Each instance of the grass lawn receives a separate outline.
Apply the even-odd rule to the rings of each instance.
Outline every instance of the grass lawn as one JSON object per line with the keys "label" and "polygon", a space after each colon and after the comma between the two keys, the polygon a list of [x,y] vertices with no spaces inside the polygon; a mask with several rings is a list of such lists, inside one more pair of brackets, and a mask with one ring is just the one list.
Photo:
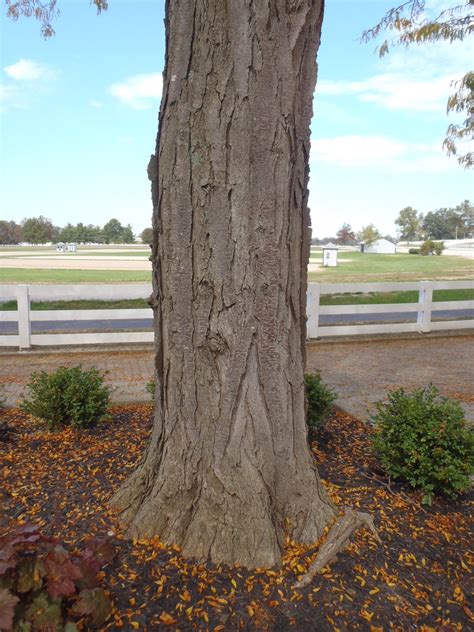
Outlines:
{"label": "grass lawn", "polygon": [[[103,309],[146,309],[150,307],[145,299],[123,299],[117,300],[103,301],[99,300],[31,301],[31,309],[40,311],[55,310],[80,310]],[[320,301],[320,305],[345,305],[370,304],[416,303],[418,299],[418,291],[409,292],[375,293],[364,294],[360,293],[356,294],[322,295]],[[474,289],[472,290],[438,290],[434,292],[434,301],[474,300]],[[7,311],[13,311],[17,309],[17,302],[13,300],[0,303],[0,310]]]}
{"label": "grass lawn", "polygon": [[[145,299],[122,299],[120,300],[101,301],[99,300],[75,300],[61,301],[57,300],[53,301],[31,301],[31,310],[36,311],[61,310],[80,310],[103,309],[132,309],[151,308]],[[13,311],[17,309],[17,303],[14,299],[0,304],[0,310],[7,311]]]}
{"label": "grass lawn", "polygon": [[[370,304],[417,303],[419,295],[417,291],[406,291],[404,292],[393,292],[361,293],[351,294],[347,293],[335,295],[321,295],[320,300],[320,305],[345,305]],[[433,295],[434,301],[461,301],[474,300],[474,289],[468,290],[434,290]]]}
{"label": "grass lawn", "polygon": [[0,268],[0,284],[11,283],[17,283],[34,284],[38,283],[51,284],[105,283],[132,282],[151,282],[151,271],[132,271],[110,270],[64,270],[16,268]]}
{"label": "grass lawn", "polygon": [[[3,420],[14,429],[11,440],[1,444],[0,469],[4,475],[0,493],[0,530],[27,522],[39,526],[45,534],[59,537],[70,551],[87,537],[106,537],[116,556],[101,572],[101,585],[108,590],[115,607],[111,619],[101,630],[205,630],[262,632],[293,630],[298,632],[344,630],[443,630],[456,631],[472,629],[473,616],[469,596],[472,587],[471,522],[469,495],[452,502],[437,497],[428,511],[420,506],[421,494],[385,477],[371,451],[368,439],[372,431],[363,423],[338,411],[319,435],[312,437],[311,446],[320,475],[337,510],[349,505],[372,514],[381,539],[380,545],[365,528],[354,534],[348,547],[304,589],[295,590],[294,585],[310,565],[319,549],[288,541],[281,568],[249,570],[203,563],[183,558],[177,547],[163,545],[157,538],[150,541],[125,539],[116,516],[109,509],[110,498],[138,463],[151,432],[152,406],[112,407],[110,418],[85,432],[66,429],[52,434],[35,425],[22,411],[8,410]],[[70,616],[76,620],[80,617],[70,608]]]}
{"label": "grass lawn", "polygon": [[[341,262],[337,267],[328,267],[316,272],[310,272],[308,276],[309,280],[324,283],[347,283],[397,281],[438,280],[450,280],[474,278],[474,261],[462,257],[450,256],[441,256],[423,257],[418,255],[398,254],[389,255],[377,254],[364,254],[356,252],[339,253],[338,257]],[[310,262],[317,263],[321,262],[321,257],[317,255],[310,258]]]}

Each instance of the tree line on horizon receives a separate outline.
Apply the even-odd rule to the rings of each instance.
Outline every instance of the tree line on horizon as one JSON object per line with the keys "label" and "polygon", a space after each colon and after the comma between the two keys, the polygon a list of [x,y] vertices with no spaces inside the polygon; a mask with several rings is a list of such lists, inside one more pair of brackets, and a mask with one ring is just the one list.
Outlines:
{"label": "tree line on horizon", "polygon": [[369,245],[378,239],[383,238],[394,243],[398,241],[415,241],[427,239],[441,240],[456,239],[466,239],[474,236],[474,207],[469,200],[464,200],[461,204],[450,208],[443,207],[424,215],[409,205],[401,210],[394,223],[397,227],[398,236],[384,235],[372,223],[363,227],[358,232],[354,231],[349,223],[344,223],[334,237],[327,237],[320,239],[316,237],[312,239],[312,245],[319,245],[334,242],[340,245],[354,245],[361,241]]}
{"label": "tree line on horizon", "polygon": [[[50,243],[58,243],[62,242],[84,244],[88,243],[95,244],[124,244],[136,242],[131,224],[123,226],[119,220],[112,218],[102,227],[90,224],[86,225],[81,222],[74,225],[70,223],[63,227],[54,226],[50,219],[41,215],[37,217],[26,218],[19,224],[14,221],[0,220],[0,245],[17,245],[23,243],[27,243],[36,245]],[[141,232],[142,244],[151,242],[152,231],[150,227]]]}

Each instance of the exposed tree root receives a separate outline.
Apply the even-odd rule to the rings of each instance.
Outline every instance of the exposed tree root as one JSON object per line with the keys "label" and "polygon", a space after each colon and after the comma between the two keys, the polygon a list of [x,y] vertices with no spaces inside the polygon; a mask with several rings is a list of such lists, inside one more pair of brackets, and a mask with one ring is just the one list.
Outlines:
{"label": "exposed tree root", "polygon": [[350,508],[346,508],[344,514],[337,519],[330,529],[326,539],[321,546],[317,556],[307,571],[303,576],[294,586],[294,588],[302,588],[308,585],[317,573],[336,558],[338,553],[346,548],[353,533],[361,527],[365,526],[370,529],[380,544],[381,540],[376,529],[372,518],[368,513],[358,512]]}

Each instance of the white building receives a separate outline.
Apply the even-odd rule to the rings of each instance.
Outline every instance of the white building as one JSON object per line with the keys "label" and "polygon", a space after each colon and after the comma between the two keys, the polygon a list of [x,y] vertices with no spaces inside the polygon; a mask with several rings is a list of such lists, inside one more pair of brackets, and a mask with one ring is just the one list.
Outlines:
{"label": "white building", "polygon": [[360,242],[359,247],[360,252],[366,253],[389,254],[393,254],[396,252],[396,248],[395,244],[384,238],[380,238],[375,241],[371,244],[367,246],[364,242]]}
{"label": "white building", "polygon": [[337,267],[337,256],[339,247],[336,244],[329,243],[322,246],[322,263],[323,267]]}

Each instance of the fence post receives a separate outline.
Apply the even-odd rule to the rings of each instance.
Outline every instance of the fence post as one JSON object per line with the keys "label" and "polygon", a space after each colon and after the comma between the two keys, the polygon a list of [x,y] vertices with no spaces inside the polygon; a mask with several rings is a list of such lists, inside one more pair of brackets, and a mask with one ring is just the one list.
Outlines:
{"label": "fence post", "polygon": [[420,333],[426,333],[430,332],[431,319],[433,296],[433,286],[431,282],[427,281],[421,281],[420,283],[417,318],[417,323]]}
{"label": "fence post", "polygon": [[319,316],[320,298],[321,284],[312,282],[308,284],[307,297],[307,338],[318,338],[319,328]]}
{"label": "fence post", "polygon": [[21,284],[17,286],[17,298],[18,320],[18,324],[19,346],[20,350],[25,349],[29,349],[31,345],[30,342],[31,327],[30,318],[30,309],[29,286],[27,285]]}

